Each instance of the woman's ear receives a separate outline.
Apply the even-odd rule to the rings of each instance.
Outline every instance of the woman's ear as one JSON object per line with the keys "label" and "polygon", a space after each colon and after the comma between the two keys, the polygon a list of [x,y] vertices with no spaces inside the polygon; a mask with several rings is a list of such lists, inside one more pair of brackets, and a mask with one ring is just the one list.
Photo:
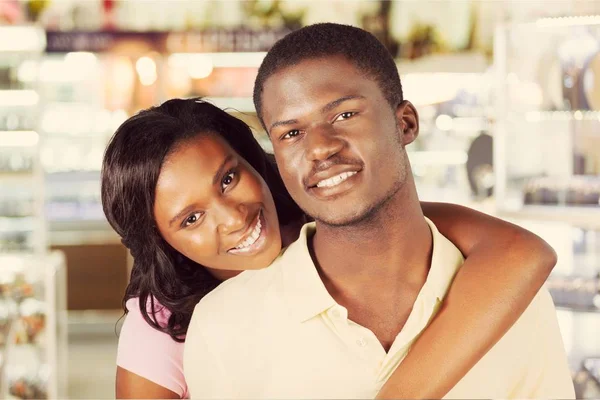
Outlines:
{"label": "woman's ear", "polygon": [[397,107],[395,113],[399,132],[402,145],[405,146],[413,142],[417,137],[419,133],[419,119],[418,114],[414,106],[408,101],[404,99]]}

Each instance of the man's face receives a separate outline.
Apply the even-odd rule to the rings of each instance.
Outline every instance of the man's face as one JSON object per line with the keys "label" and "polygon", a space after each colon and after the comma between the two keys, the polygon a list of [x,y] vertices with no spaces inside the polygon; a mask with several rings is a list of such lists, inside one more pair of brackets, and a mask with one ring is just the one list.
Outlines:
{"label": "man's face", "polygon": [[[272,142],[278,166],[283,180],[293,198],[304,211],[318,221],[335,226],[351,225],[366,220],[398,193],[408,175],[409,167],[403,145],[415,138],[407,139],[402,132],[403,120],[407,107],[404,103],[393,110],[377,83],[344,58],[335,56],[306,60],[278,72],[267,79],[264,85],[262,117]],[[409,113],[415,110],[409,104]]]}

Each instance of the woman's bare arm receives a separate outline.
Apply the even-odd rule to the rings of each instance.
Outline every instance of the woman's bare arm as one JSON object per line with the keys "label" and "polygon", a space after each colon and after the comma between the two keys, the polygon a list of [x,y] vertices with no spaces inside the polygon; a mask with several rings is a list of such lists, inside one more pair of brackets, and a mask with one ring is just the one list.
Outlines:
{"label": "woman's bare arm", "polygon": [[556,263],[556,253],[547,243],[534,234],[510,223],[458,205],[421,202],[424,214],[433,221],[441,233],[456,245],[466,258],[464,265],[460,268],[438,314],[415,342],[409,353],[380,391],[377,398],[441,398],[465,376],[468,372],[503,336],[522,314],[540,289]]}
{"label": "woman's bare arm", "polygon": [[180,399],[179,395],[166,388],[129,371],[121,367],[117,367],[116,380],[116,399]]}

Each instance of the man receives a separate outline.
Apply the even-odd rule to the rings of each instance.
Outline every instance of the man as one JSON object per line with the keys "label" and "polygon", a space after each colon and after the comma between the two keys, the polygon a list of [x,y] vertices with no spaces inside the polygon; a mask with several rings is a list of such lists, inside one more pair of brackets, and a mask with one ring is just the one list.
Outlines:
{"label": "man", "polygon": [[[460,252],[422,214],[405,147],[418,136],[418,116],[414,107],[403,99],[401,85],[395,63],[383,46],[371,35],[359,29],[335,24],[318,24],[293,32],[275,45],[262,63],[255,86],[254,102],[259,116],[271,139],[282,178],[292,197],[317,223],[304,226],[300,237],[268,269],[244,273],[224,283],[198,304],[187,335],[184,364],[185,374],[193,398],[373,398],[435,313],[463,259]],[[551,300],[546,290],[541,292],[513,327],[447,396],[452,398],[573,397],[572,386]]]}

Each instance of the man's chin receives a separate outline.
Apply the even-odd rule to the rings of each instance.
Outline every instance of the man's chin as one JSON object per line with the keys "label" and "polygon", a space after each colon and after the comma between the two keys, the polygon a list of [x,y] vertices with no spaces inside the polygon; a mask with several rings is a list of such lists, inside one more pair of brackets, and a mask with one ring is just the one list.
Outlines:
{"label": "man's chin", "polygon": [[367,220],[372,216],[372,208],[358,212],[355,210],[347,212],[340,212],[340,209],[335,212],[323,212],[316,215],[312,216],[314,220],[321,224],[331,227],[339,228],[355,226],[365,222]]}
{"label": "man's chin", "polygon": [[378,220],[377,216],[379,212],[388,201],[390,197],[388,197],[373,204],[367,205],[364,204],[360,207],[351,207],[350,204],[345,204],[348,206],[345,210],[340,207],[333,208],[329,210],[319,210],[315,213],[307,212],[313,219],[321,224],[334,228],[355,227],[359,227],[374,222]]}

